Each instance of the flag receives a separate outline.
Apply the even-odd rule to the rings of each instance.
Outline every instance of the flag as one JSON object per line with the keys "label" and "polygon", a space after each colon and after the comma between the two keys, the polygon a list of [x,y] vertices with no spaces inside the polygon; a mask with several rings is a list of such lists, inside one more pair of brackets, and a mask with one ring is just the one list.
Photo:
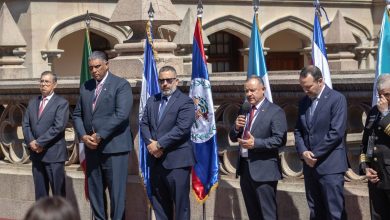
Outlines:
{"label": "flag", "polygon": [[[80,74],[80,86],[82,86],[87,80],[91,79],[91,76],[89,72],[88,59],[90,55],[92,52],[90,43],[89,34],[88,28],[86,28],[84,40],[83,53],[82,58],[82,62]],[[88,188],[88,182],[86,174],[86,162],[85,151],[85,147],[83,142],[79,142],[79,158],[80,166],[81,166],[84,173],[85,180],[84,181],[84,186],[85,196],[87,200],[89,199]]]}
{"label": "flag", "polygon": [[[144,110],[144,108],[149,97],[154,95],[160,93],[160,89],[158,83],[158,74],[155,61],[153,47],[153,39],[151,23],[149,20],[146,26],[147,37],[146,35],[144,54],[144,73],[142,77],[142,83],[140,99],[139,112],[139,121],[141,121]],[[139,163],[141,174],[143,178],[144,185],[146,189],[147,195],[150,201],[151,201],[150,171],[148,164],[148,151],[140,131],[139,132]]]}
{"label": "flag", "polygon": [[265,96],[271,103],[272,101],[272,96],[267,71],[262,45],[260,34],[260,30],[258,22],[258,15],[256,12],[253,18],[251,37],[249,53],[249,59],[247,75],[249,78],[251,75],[255,75],[261,77],[264,83],[265,88],[266,88],[265,92]]}
{"label": "flag", "polygon": [[378,96],[376,86],[377,80],[380,75],[385,74],[390,74],[390,62],[389,64],[390,56],[390,35],[389,12],[387,8],[386,8],[383,16],[380,35],[377,56],[377,62],[376,73],[373,91],[372,106],[376,105],[378,100]]}
{"label": "flag", "polygon": [[315,8],[314,26],[312,42],[312,60],[313,64],[321,70],[325,84],[330,88],[332,88],[332,84],[331,80],[329,67],[327,57],[326,49],[324,40],[320,23],[319,13],[318,12],[319,8]]}
{"label": "flag", "polygon": [[193,191],[198,201],[202,202],[206,201],[210,191],[218,185],[218,173],[219,165],[217,152],[216,133],[216,126],[214,114],[214,107],[212,98],[211,85],[209,79],[206,59],[202,37],[202,30],[200,18],[199,17],[196,23],[194,34],[192,57],[192,76],[189,96],[193,99],[195,106],[195,116],[196,120],[191,129],[191,139],[193,143],[195,155],[197,163],[193,166],[192,173],[192,185]]}

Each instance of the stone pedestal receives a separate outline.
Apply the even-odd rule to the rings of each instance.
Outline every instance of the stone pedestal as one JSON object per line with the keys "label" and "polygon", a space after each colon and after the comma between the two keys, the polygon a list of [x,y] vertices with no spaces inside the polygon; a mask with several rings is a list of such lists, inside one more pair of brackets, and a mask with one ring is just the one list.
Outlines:
{"label": "stone pedestal", "polygon": [[[136,79],[142,79],[142,77],[144,66],[144,52],[145,40],[143,40],[138,42],[126,43],[115,45],[114,49],[118,53],[118,57],[111,59],[109,63],[111,71],[117,75],[129,79],[129,78]],[[174,51],[177,46],[175,43],[169,42],[165,40],[159,39],[154,39],[154,48],[157,52],[157,57],[155,57],[157,66],[157,70],[158,69],[165,65],[169,65],[174,67],[179,74],[183,72],[183,58],[174,56]]]}

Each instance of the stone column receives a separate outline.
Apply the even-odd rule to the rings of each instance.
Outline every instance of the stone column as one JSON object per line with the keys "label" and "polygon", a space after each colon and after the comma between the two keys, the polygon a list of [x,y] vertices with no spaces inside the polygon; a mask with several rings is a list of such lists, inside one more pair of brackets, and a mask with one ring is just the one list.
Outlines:
{"label": "stone column", "polygon": [[9,10],[5,2],[0,10],[0,79],[5,79],[28,78],[29,76],[26,67],[23,66],[24,60],[25,50],[20,48],[26,47],[26,42],[20,31]]}

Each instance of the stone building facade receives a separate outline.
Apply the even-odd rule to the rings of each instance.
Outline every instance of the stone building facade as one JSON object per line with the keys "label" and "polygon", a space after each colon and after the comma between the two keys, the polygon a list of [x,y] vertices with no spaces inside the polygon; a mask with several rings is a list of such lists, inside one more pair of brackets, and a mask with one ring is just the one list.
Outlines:
{"label": "stone building facade", "polygon": [[[151,1],[155,10],[154,24],[155,46],[158,53],[158,67],[169,63],[179,70],[182,90],[188,91],[191,72],[191,45],[198,0],[76,0],[72,1],[0,0],[2,7],[0,14],[0,148],[1,164],[0,175],[2,184],[4,178],[18,179],[15,186],[20,192],[5,191],[0,200],[28,207],[33,197],[32,187],[25,187],[25,182],[30,182],[28,169],[28,152],[24,146],[21,131],[21,120],[27,102],[30,98],[39,94],[38,79],[44,70],[53,70],[60,77],[57,92],[67,98],[73,107],[78,97],[79,79],[86,12],[90,15],[91,44],[93,49],[106,51],[110,58],[110,67],[113,72],[129,80],[136,98],[132,116],[132,131],[138,138],[138,106],[143,60],[143,50],[148,9]],[[321,19],[334,89],[342,92],[348,99],[348,152],[351,168],[346,175],[348,196],[347,205],[350,215],[365,219],[368,215],[367,194],[363,177],[357,175],[359,148],[366,113],[370,110],[378,38],[385,5],[383,0],[325,0],[320,2],[326,10],[329,22],[324,13]],[[253,9],[252,0],[203,0],[203,26],[215,107],[221,175],[220,186],[208,202],[214,206],[205,212],[209,218],[246,219],[245,210],[237,181],[233,177],[238,146],[228,141],[228,131],[234,120],[244,96],[242,86],[246,76]],[[307,0],[260,0],[259,20],[274,102],[278,104],[286,111],[289,129],[287,146],[281,150],[282,170],[286,178],[280,188],[280,201],[290,199],[294,206],[281,202],[279,206],[286,209],[280,216],[301,219],[307,219],[302,182],[301,164],[296,154],[292,132],[296,120],[298,99],[303,96],[298,83],[298,70],[310,63],[311,40],[313,29],[314,12],[313,1]],[[82,198],[82,172],[78,171],[77,140],[70,122],[66,131],[69,151],[68,188],[73,186],[71,198],[75,200],[84,217],[89,216],[88,205]],[[137,148],[132,157],[130,166],[128,196],[129,200],[136,195],[141,201],[129,201],[128,218],[144,219],[148,212],[145,197],[138,177]],[[9,206],[0,207],[0,217],[20,218],[23,214]],[[195,219],[201,215],[201,206],[194,201]],[[22,192],[27,192],[28,200],[24,196]]]}

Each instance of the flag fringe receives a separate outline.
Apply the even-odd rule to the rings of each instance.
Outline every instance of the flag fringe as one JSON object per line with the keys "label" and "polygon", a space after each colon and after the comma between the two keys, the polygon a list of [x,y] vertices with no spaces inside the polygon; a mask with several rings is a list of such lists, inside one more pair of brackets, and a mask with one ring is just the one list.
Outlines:
{"label": "flag fringe", "polygon": [[199,198],[194,189],[192,187],[192,190],[191,190],[198,203],[201,204],[205,203],[209,196],[212,191],[216,190],[217,186],[218,188],[219,183],[217,182],[210,188],[209,192],[203,199]]}
{"label": "flag fringe", "polygon": [[148,21],[146,25],[146,30],[148,41],[151,46],[154,56],[155,61],[157,58],[158,60],[158,54],[156,50],[155,49],[154,43],[152,37],[151,30],[151,26],[152,26],[150,21]]}

